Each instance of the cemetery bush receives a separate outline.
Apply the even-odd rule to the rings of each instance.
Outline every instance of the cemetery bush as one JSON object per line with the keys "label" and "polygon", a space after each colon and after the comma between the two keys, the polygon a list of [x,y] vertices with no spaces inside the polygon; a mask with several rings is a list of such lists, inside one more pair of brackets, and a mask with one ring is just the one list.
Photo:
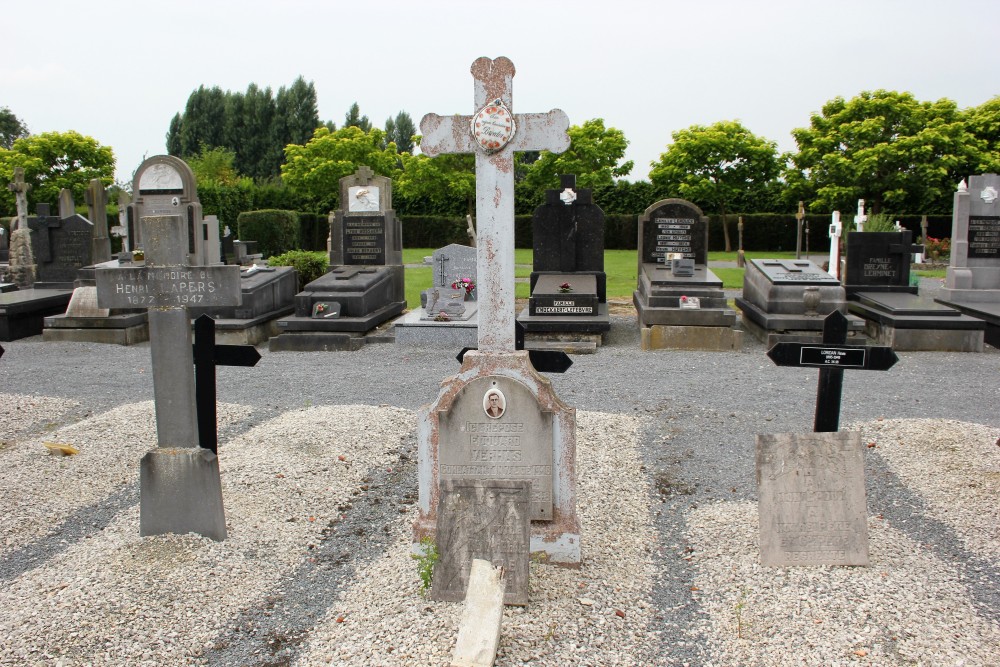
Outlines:
{"label": "cemetery bush", "polygon": [[237,235],[240,240],[256,240],[258,250],[265,258],[283,253],[297,248],[299,244],[299,224],[298,213],[294,211],[270,209],[242,212],[237,219]]}
{"label": "cemetery bush", "polygon": [[298,288],[300,292],[305,285],[320,277],[326,273],[329,267],[329,259],[325,251],[292,250],[287,252],[269,257],[267,261],[268,266],[290,266],[298,272]]}

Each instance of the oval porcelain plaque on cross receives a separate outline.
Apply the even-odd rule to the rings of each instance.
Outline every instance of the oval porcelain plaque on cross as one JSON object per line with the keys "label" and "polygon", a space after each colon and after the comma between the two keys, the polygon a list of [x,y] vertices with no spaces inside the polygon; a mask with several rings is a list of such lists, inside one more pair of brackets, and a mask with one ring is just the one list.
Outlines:
{"label": "oval porcelain plaque on cross", "polygon": [[503,103],[501,99],[497,98],[485,106],[472,117],[470,128],[472,134],[479,146],[488,153],[497,152],[510,142],[516,131],[513,115]]}

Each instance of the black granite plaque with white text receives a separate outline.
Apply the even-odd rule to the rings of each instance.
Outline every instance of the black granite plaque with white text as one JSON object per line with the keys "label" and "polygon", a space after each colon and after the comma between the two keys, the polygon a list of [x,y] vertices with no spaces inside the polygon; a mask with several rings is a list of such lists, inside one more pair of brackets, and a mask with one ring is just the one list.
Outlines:
{"label": "black granite plaque with white text", "polygon": [[983,258],[1000,260],[1000,216],[984,216],[970,215],[968,226],[968,258]]}
{"label": "black granite plaque with white text", "polygon": [[386,243],[385,232],[385,216],[344,216],[343,223],[343,235],[344,263],[348,265],[384,265],[386,261],[385,247]]}

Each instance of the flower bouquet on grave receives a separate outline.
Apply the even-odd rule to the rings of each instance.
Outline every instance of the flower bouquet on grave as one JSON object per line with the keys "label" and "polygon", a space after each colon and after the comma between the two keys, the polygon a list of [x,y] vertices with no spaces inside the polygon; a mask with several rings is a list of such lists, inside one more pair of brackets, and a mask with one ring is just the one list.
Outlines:
{"label": "flower bouquet on grave", "polygon": [[559,287],[559,291],[563,293],[567,293],[573,291],[572,285],[568,282],[563,282]]}
{"label": "flower bouquet on grave", "polygon": [[434,317],[434,321],[441,322],[447,322],[451,320],[449,316],[445,311],[441,311]]}
{"label": "flower bouquet on grave", "polygon": [[476,287],[475,283],[469,278],[463,278],[455,280],[451,285],[451,289],[464,289],[467,296],[474,297],[474,294]]}

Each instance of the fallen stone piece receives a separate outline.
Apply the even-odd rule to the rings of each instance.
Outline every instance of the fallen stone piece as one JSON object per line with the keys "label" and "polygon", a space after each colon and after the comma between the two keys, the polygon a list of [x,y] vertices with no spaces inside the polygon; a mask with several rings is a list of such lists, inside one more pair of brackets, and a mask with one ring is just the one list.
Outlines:
{"label": "fallen stone piece", "polygon": [[504,568],[494,568],[490,562],[475,558],[472,563],[465,603],[456,645],[451,663],[452,667],[489,667],[493,665],[496,655],[500,634],[500,629],[503,613],[503,602],[505,587]]}

